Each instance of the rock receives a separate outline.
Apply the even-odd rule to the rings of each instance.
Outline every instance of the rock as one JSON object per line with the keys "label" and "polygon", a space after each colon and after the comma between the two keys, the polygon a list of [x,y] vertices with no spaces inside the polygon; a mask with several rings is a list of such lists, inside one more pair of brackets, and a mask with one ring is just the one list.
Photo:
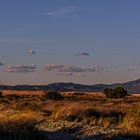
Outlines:
{"label": "rock", "polygon": [[[109,128],[108,124],[105,124],[106,128],[99,126],[92,126],[85,124],[80,123],[82,122],[72,122],[61,120],[55,122],[52,120],[48,120],[48,121],[41,124],[40,129],[47,132],[47,134],[50,139],[51,140],[73,140],[77,139],[82,140],[86,140],[90,139],[94,140],[94,139],[98,140],[98,138],[100,138],[104,135],[108,135],[116,133],[120,131],[118,129],[110,128]],[[89,139],[86,139],[87,138]]]}

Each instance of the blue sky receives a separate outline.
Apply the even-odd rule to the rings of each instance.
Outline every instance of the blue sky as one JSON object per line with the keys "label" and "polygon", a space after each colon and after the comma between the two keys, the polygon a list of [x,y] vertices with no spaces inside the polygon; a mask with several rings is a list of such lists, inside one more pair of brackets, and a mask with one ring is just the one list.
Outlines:
{"label": "blue sky", "polygon": [[0,3],[0,75],[0,84],[46,84],[54,82],[73,82],[87,84],[122,82],[139,78],[140,64],[140,54],[139,56],[140,48],[140,1],[138,0],[70,0],[23,0],[25,1],[17,0],[1,0]]}

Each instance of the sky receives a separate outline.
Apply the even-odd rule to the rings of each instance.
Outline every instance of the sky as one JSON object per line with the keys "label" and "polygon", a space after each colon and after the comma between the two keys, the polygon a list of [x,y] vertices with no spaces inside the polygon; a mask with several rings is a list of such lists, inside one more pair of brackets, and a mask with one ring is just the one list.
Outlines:
{"label": "sky", "polygon": [[113,83],[123,82],[140,78],[140,9],[140,0],[1,0],[0,3],[0,84],[9,84],[13,85],[22,84],[47,84],[57,82],[71,82],[85,84],[93,84],[104,83],[108,84]]}

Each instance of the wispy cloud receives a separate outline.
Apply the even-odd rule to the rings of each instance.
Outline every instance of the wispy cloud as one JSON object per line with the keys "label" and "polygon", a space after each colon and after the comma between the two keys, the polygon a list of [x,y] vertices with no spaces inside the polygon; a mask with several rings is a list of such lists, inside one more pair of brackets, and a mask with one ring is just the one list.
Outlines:
{"label": "wispy cloud", "polygon": [[78,53],[74,56],[89,56],[90,54],[91,53],[84,52],[82,53]]}
{"label": "wispy cloud", "polygon": [[134,66],[137,64],[135,63],[133,63],[130,65]]}
{"label": "wispy cloud", "polygon": [[66,16],[72,16],[76,15],[75,12],[78,8],[77,6],[68,6],[54,11],[49,11],[45,13],[45,15],[53,17],[57,17]]}
{"label": "wispy cloud", "polygon": [[140,62],[139,61],[138,66],[140,66]]}
{"label": "wispy cloud", "polygon": [[34,65],[10,65],[5,68],[5,72],[18,73],[24,73],[35,72],[36,68],[36,66]]}
{"label": "wispy cloud", "polygon": [[69,76],[76,77],[80,78],[85,77],[88,75],[84,73],[59,73],[56,75],[63,76]]}
{"label": "wispy cloud", "polygon": [[46,71],[54,71],[66,73],[76,73],[91,72],[100,72],[104,70],[104,67],[99,66],[95,66],[90,68],[84,68],[76,66],[72,66],[60,65],[50,64],[45,66]]}
{"label": "wispy cloud", "polygon": [[128,71],[130,72],[135,70],[133,68],[129,68]]}

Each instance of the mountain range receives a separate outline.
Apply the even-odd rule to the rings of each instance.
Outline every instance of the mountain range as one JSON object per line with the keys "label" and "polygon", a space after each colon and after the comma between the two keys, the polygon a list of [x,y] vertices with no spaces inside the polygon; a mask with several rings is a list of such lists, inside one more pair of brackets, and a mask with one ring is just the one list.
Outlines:
{"label": "mountain range", "polygon": [[123,83],[107,84],[109,85],[105,84],[102,84],[88,85],[72,83],[54,83],[46,85],[17,85],[13,86],[7,85],[0,85],[0,90],[50,90],[67,91],[76,91],[87,92],[85,91],[90,92],[100,92],[104,90],[106,88],[114,88],[120,86],[124,87],[128,92],[133,93],[140,93],[140,79],[138,79],[136,80]]}

